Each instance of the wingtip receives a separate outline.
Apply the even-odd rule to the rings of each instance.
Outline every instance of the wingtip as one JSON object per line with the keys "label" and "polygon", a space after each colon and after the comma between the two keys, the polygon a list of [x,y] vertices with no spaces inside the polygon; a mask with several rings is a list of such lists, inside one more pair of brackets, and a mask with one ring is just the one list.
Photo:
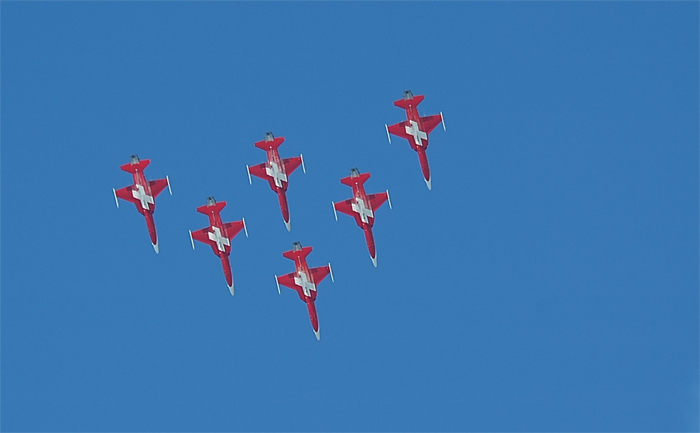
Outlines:
{"label": "wingtip", "polygon": [[157,241],[154,245],[153,243],[152,245],[157,255],[158,253],[159,255],[159,246]]}

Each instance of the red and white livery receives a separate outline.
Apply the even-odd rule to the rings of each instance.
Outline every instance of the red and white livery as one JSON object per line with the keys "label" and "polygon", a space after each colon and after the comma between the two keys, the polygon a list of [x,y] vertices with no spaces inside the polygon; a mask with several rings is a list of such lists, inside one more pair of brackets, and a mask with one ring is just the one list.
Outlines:
{"label": "red and white livery", "polygon": [[435,115],[420,117],[418,113],[417,106],[424,100],[424,95],[413,96],[412,92],[409,90],[404,92],[404,98],[394,102],[395,106],[405,109],[407,120],[390,126],[385,125],[389,142],[391,143],[391,134],[407,139],[413,150],[417,151],[423,175],[429,191],[431,188],[431,176],[426,153],[428,145],[428,134],[441,123],[446,131],[442,113]]}
{"label": "red and white livery", "polygon": [[291,231],[290,215],[286,195],[286,191],[288,187],[288,176],[301,165],[305,174],[305,168],[302,154],[298,157],[281,159],[277,149],[284,141],[284,137],[279,137],[275,138],[271,132],[267,132],[263,141],[256,142],[255,146],[266,151],[267,155],[267,162],[252,166],[245,165],[248,172],[249,182],[252,184],[251,174],[266,180],[269,182],[271,189],[277,193],[283,218],[288,231]]}
{"label": "red and white livery", "polygon": [[145,218],[152,245],[157,254],[159,250],[158,242],[153,214],[155,210],[155,198],[167,187],[172,195],[168,176],[165,178],[151,181],[147,181],[144,172],[145,168],[150,164],[150,159],[140,160],[137,155],[131,155],[131,159],[130,163],[120,166],[121,170],[131,173],[133,177],[133,185],[122,188],[117,190],[113,189],[116,204],[119,208],[119,203],[118,198],[134,203],[137,209]]}
{"label": "red and white livery", "polygon": [[302,247],[301,242],[294,242],[292,250],[283,253],[284,257],[294,261],[296,269],[296,271],[279,277],[275,275],[278,291],[281,295],[280,288],[280,284],[297,291],[300,298],[306,303],[310,318],[313,330],[317,338],[320,342],[320,328],[315,305],[315,301],[317,296],[317,285],[329,274],[333,282],[334,280],[330,263],[326,266],[314,268],[309,268],[306,262],[306,257],[312,252],[312,247]]}
{"label": "red and white livery", "polygon": [[223,223],[220,216],[220,212],[226,205],[226,201],[218,202],[212,197],[207,197],[207,204],[196,209],[199,212],[209,217],[209,227],[194,231],[190,231],[190,237],[193,250],[195,247],[194,240],[210,245],[214,253],[220,258],[228,287],[231,295],[234,295],[234,286],[232,272],[229,257],[231,250],[231,240],[242,230],[244,230],[247,238],[248,234],[244,218],[240,221]]}
{"label": "red and white livery", "polygon": [[341,179],[340,182],[353,188],[353,198],[337,203],[332,201],[336,220],[338,219],[336,211],[344,213],[354,217],[358,226],[363,229],[370,256],[375,267],[377,267],[377,260],[376,249],[372,231],[374,223],[376,210],[387,200],[391,209],[391,203],[388,189],[386,192],[368,195],[365,192],[363,184],[370,178],[370,173],[360,173],[357,168],[353,168],[349,177]]}

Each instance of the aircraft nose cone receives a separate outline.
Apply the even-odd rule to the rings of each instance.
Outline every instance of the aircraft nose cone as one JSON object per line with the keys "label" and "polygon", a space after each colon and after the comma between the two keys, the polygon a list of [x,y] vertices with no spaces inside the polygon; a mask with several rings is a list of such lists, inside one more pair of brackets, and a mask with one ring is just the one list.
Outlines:
{"label": "aircraft nose cone", "polygon": [[428,189],[431,190],[432,188],[432,183],[431,179],[426,179],[425,181]]}
{"label": "aircraft nose cone", "polygon": [[372,261],[373,264],[376,269],[377,265],[377,258],[375,253],[375,257],[371,257]]}
{"label": "aircraft nose cone", "polygon": [[159,252],[159,246],[157,241],[155,244],[152,244],[154,249],[157,255]]}
{"label": "aircraft nose cone", "polygon": [[229,286],[229,290],[232,296],[234,296],[234,287],[233,283]]}
{"label": "aircraft nose cone", "polygon": [[291,230],[291,221],[285,221],[285,225],[289,233]]}
{"label": "aircraft nose cone", "polygon": [[320,326],[318,330],[319,331],[314,331],[316,337],[319,342],[320,340]]}

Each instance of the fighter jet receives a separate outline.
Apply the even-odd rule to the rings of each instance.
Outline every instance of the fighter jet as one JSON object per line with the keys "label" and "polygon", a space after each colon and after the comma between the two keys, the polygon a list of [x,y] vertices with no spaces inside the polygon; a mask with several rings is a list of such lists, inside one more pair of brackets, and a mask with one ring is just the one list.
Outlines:
{"label": "fighter jet", "polygon": [[357,168],[353,168],[349,177],[341,178],[340,182],[353,188],[353,198],[338,203],[332,202],[336,221],[338,220],[337,211],[347,214],[354,217],[358,226],[363,229],[369,252],[371,258],[374,266],[377,267],[377,260],[376,249],[372,231],[372,227],[375,219],[374,212],[386,201],[388,201],[389,207],[392,208],[388,189],[383,193],[366,195],[363,184],[371,177],[370,173],[365,173],[361,174]]}
{"label": "fighter jet", "polygon": [[168,175],[165,179],[160,179],[151,181],[147,181],[144,173],[145,168],[150,164],[150,159],[140,160],[137,155],[131,155],[131,159],[130,163],[120,166],[121,170],[131,173],[133,177],[134,184],[117,190],[113,189],[116,206],[119,207],[119,203],[118,198],[134,203],[137,209],[145,218],[152,245],[157,254],[159,249],[153,214],[155,210],[155,199],[167,186],[172,196]]}
{"label": "fighter jet", "polygon": [[286,191],[288,186],[288,176],[301,165],[305,174],[303,155],[292,158],[281,159],[277,149],[284,141],[284,137],[275,138],[271,132],[265,132],[265,140],[256,142],[255,146],[266,151],[267,155],[267,162],[253,166],[246,165],[250,184],[252,185],[252,181],[251,174],[268,181],[272,190],[276,192],[278,196],[283,218],[288,231],[292,230],[291,229],[290,217],[286,195]]}
{"label": "fighter jet", "polygon": [[195,247],[194,240],[210,245],[214,253],[220,258],[228,287],[232,297],[234,294],[234,286],[232,273],[229,258],[231,247],[230,241],[242,230],[244,230],[247,238],[248,234],[244,218],[240,221],[223,223],[220,216],[220,212],[226,205],[226,201],[218,202],[212,197],[207,197],[207,204],[196,209],[199,212],[209,217],[209,227],[194,231],[190,231],[190,238],[193,250]]}
{"label": "fighter jet", "polygon": [[309,269],[305,258],[312,252],[312,247],[302,247],[301,242],[294,242],[292,250],[283,253],[283,256],[295,262],[296,271],[279,277],[275,275],[278,291],[281,295],[280,288],[280,284],[290,288],[296,290],[301,300],[306,303],[310,318],[313,330],[318,341],[320,341],[320,329],[315,305],[315,301],[317,296],[317,286],[329,273],[333,282],[334,280],[330,263],[326,266]]}
{"label": "fighter jet", "polygon": [[429,190],[431,189],[431,177],[426,152],[428,145],[428,135],[436,126],[442,122],[443,128],[446,132],[442,111],[439,115],[433,115],[420,117],[418,113],[417,106],[424,100],[424,95],[413,96],[412,92],[409,90],[404,92],[404,98],[394,102],[395,106],[405,109],[408,120],[389,126],[385,125],[386,130],[389,143],[391,143],[391,134],[407,139],[412,148],[418,153],[420,163],[425,181]]}

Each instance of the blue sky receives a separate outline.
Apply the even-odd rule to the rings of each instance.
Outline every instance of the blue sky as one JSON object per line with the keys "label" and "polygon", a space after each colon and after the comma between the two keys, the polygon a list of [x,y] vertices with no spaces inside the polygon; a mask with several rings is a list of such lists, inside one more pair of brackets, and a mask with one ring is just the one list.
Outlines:
{"label": "blue sky", "polygon": [[[698,195],[699,40],[697,2],[452,2],[446,3],[2,2],[2,158],[1,427],[11,431],[697,431],[699,398]],[[407,89],[426,96],[420,114],[444,113],[448,132],[433,131],[429,152],[434,190],[425,189],[416,155],[402,139],[387,143],[383,124],[404,120],[403,112],[391,104]],[[130,204],[115,208],[111,189],[130,184],[130,176],[118,169],[133,152],[152,160],[148,178],[171,177],[174,195],[160,195],[155,216],[162,253],[154,255],[143,219]],[[367,192],[390,190],[394,209],[380,208],[375,226],[379,268],[372,267],[360,229],[344,214],[335,222],[330,202],[348,198],[351,190],[338,182],[353,166],[372,173]],[[244,165],[263,162],[264,153],[252,145],[267,131],[286,137],[282,157],[304,154],[308,174],[293,173],[288,193],[293,232],[286,232],[274,194],[262,180],[249,185]],[[246,217],[250,238],[236,237],[231,256],[237,296],[230,297],[217,258],[206,248],[191,249],[187,230],[206,226],[206,218],[195,211],[211,195],[230,204],[221,214],[226,221]],[[309,265],[332,263],[337,282],[323,281],[316,301],[323,338],[317,343],[304,306],[290,289],[278,296],[273,275],[293,271],[292,263],[281,256],[297,240],[314,247]]]}

